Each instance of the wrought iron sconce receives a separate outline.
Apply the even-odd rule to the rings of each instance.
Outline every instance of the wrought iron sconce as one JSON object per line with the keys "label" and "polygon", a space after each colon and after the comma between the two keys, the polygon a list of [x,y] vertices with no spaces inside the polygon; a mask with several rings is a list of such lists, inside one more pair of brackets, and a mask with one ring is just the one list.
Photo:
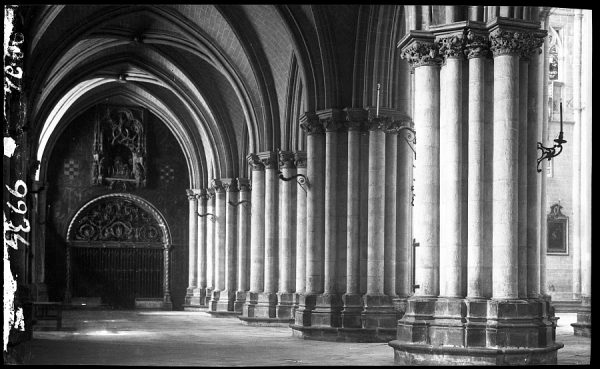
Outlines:
{"label": "wrought iron sconce", "polygon": [[214,223],[215,221],[216,216],[214,214],[210,213],[200,214],[198,211],[198,216],[201,217],[207,216],[210,221]]}
{"label": "wrought iron sconce", "polygon": [[307,177],[305,175],[301,174],[297,174],[286,178],[280,170],[278,174],[280,180],[285,181],[289,181],[295,178],[297,178],[297,183],[301,186],[303,190],[307,193],[305,186],[309,187],[309,182]]}
{"label": "wrought iron sconce", "polygon": [[[251,203],[251,201],[249,200],[242,200],[240,201],[236,203],[235,203],[232,201],[227,202],[231,205],[236,207],[240,205],[241,204],[247,203]],[[244,207],[247,207],[247,205],[244,205]]]}
{"label": "wrought iron sconce", "polygon": [[558,156],[562,152],[563,148],[562,144],[566,143],[567,141],[563,139],[563,128],[562,105],[562,101],[560,104],[560,132],[558,138],[553,141],[557,143],[553,147],[549,148],[543,146],[541,142],[537,142],[537,149],[542,151],[541,156],[537,160],[537,171],[538,173],[542,171],[539,166],[541,162],[545,159],[549,161],[554,157]]}

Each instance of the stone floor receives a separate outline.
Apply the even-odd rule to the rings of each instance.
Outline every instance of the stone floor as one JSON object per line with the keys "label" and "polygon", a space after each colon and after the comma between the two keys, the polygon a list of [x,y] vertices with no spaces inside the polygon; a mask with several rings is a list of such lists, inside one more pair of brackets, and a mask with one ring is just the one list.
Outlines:
{"label": "stone floor", "polygon": [[[393,350],[385,343],[343,343],[303,340],[293,337],[290,329],[285,327],[260,327],[243,325],[237,318],[215,318],[203,312],[171,311],[139,311],[69,310],[64,312],[63,329],[56,332],[53,322],[45,321],[36,326],[32,340],[22,344],[18,351],[22,364],[39,364],[43,365],[76,364],[162,366],[252,366],[351,365],[380,366],[393,365]],[[557,341],[566,344],[558,353],[558,364],[590,364],[591,338],[575,337],[570,323],[576,321],[576,313],[559,314]]]}

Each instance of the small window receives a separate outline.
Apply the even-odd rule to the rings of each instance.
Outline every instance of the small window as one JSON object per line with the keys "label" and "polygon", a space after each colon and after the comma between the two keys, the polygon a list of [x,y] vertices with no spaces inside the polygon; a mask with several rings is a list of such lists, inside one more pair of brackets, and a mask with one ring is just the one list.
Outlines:
{"label": "small window", "polygon": [[551,211],[547,218],[547,254],[552,255],[568,255],[568,218],[561,213],[562,206],[558,203],[551,206]]}

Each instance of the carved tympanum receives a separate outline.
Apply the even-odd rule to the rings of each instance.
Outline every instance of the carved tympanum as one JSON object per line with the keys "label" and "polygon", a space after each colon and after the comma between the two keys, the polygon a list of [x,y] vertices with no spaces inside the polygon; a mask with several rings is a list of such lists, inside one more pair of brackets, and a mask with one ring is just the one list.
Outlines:
{"label": "carved tympanum", "polygon": [[97,203],[78,216],[74,223],[74,232],[72,236],[74,241],[95,241],[138,242],[163,242],[163,233],[155,218],[150,214],[130,200],[121,198],[111,198]]}

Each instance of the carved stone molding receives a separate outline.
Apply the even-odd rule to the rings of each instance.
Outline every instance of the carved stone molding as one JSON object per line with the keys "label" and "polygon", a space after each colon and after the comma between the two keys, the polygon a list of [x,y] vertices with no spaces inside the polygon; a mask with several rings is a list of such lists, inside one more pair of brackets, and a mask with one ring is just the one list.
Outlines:
{"label": "carved stone molding", "polygon": [[298,151],[294,153],[295,165],[298,168],[306,168],[307,166],[307,156],[306,152],[302,151]]}
{"label": "carved stone molding", "polygon": [[198,189],[186,189],[186,194],[189,201],[196,201],[201,193],[202,190]]}
{"label": "carved stone molding", "polygon": [[71,241],[122,242],[145,242],[168,243],[165,233],[165,225],[159,223],[157,216],[138,205],[134,199],[119,195],[110,195],[97,199],[85,206],[77,213],[69,227],[68,238]]}
{"label": "carved stone molding", "polygon": [[265,168],[266,169],[277,169],[278,165],[278,156],[276,152],[272,151],[268,151],[264,152],[261,152],[257,154]]}
{"label": "carved stone molding", "polygon": [[438,47],[439,54],[445,59],[452,58],[463,58],[464,56],[465,38],[463,34],[455,34],[449,36],[443,37],[436,40],[436,42],[439,46]]}
{"label": "carved stone molding", "polygon": [[213,179],[211,182],[213,188],[215,192],[215,194],[220,194],[225,192],[225,189],[222,180],[218,179]]}
{"label": "carved stone molding", "polygon": [[247,192],[251,190],[250,180],[247,178],[237,178],[237,180],[239,187],[240,192]]}
{"label": "carved stone molding", "polygon": [[370,118],[367,124],[368,128],[369,131],[382,130],[386,130],[390,122],[389,118],[385,117],[380,117],[376,118]]}
{"label": "carved stone molding", "polygon": [[475,32],[471,29],[468,29],[466,37],[466,41],[464,53],[468,59],[475,58],[485,57],[490,56],[490,42],[487,33],[479,32]]}
{"label": "carved stone molding", "polygon": [[544,38],[546,37],[547,31],[541,31],[539,32],[531,32],[523,35],[522,44],[521,56],[524,58],[528,58],[535,53],[539,54],[542,52],[541,48],[544,43]]}
{"label": "carved stone molding", "polygon": [[368,112],[366,109],[358,108],[344,108],[345,116],[345,120],[344,125],[348,131],[365,131],[367,128],[366,123],[368,119]]}
{"label": "carved stone molding", "polygon": [[209,199],[209,195],[206,189],[201,189],[200,188],[199,193],[196,194],[196,196],[199,201],[203,201],[205,202]]}
{"label": "carved stone molding", "polygon": [[222,178],[221,181],[223,188],[228,192],[238,192],[239,190],[238,184],[236,178]]}
{"label": "carved stone molding", "polygon": [[422,66],[433,66],[440,65],[442,60],[438,51],[438,45],[432,41],[414,41],[402,50],[401,54],[401,58],[406,59],[412,68],[416,68]]}
{"label": "carved stone molding", "polygon": [[214,188],[210,187],[209,187],[207,188],[206,189],[207,198],[209,199],[211,199],[215,196],[215,192]]}
{"label": "carved stone molding", "polygon": [[324,134],[324,129],[323,124],[319,118],[315,113],[307,112],[300,117],[300,125],[307,135],[320,134]]}
{"label": "carved stone molding", "polygon": [[295,168],[294,159],[294,153],[290,151],[279,151],[279,167],[282,168]]}
{"label": "carved stone molding", "polygon": [[491,32],[489,36],[490,44],[490,49],[494,57],[505,55],[514,55],[518,56],[522,54],[523,40],[524,34],[520,32],[501,30],[503,29],[497,29]]}
{"label": "carved stone molding", "polygon": [[249,164],[252,168],[252,170],[264,170],[264,166],[258,155],[253,153],[251,153],[246,157]]}
{"label": "carved stone molding", "polygon": [[340,121],[334,120],[336,119],[332,117],[321,120],[326,132],[336,132],[343,128],[343,123]]}

